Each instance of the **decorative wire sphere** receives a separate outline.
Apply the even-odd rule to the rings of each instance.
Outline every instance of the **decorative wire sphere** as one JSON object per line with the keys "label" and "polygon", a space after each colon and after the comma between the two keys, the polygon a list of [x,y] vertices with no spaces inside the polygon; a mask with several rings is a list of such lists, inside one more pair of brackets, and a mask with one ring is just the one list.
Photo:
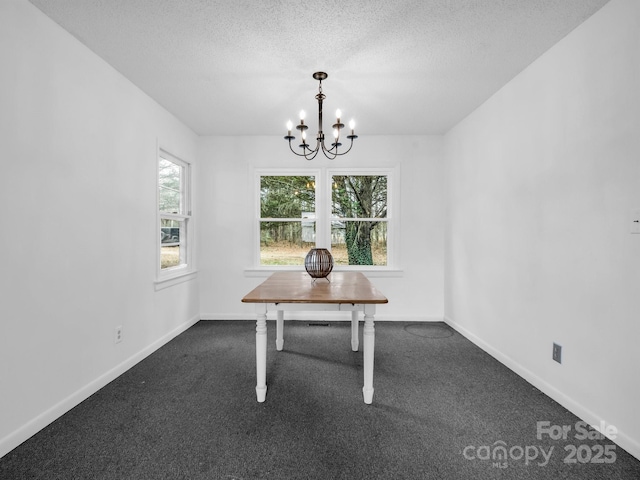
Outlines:
{"label": "decorative wire sphere", "polygon": [[333,266],[333,258],[329,250],[322,248],[312,248],[305,257],[305,268],[308,274],[313,278],[326,278],[332,270]]}

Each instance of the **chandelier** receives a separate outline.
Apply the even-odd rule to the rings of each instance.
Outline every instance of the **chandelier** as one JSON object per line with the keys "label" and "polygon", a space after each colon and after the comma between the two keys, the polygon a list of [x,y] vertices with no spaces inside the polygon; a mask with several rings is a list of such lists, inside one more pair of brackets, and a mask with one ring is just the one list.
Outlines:
{"label": "chandelier", "polygon": [[325,144],[325,136],[322,129],[323,101],[326,97],[322,92],[322,81],[328,77],[328,74],[324,72],[315,72],[312,77],[319,81],[319,92],[315,97],[318,102],[318,131],[316,139],[316,146],[312,149],[307,142],[306,135],[306,131],[308,127],[304,122],[306,115],[303,109],[300,113],[300,124],[295,127],[300,131],[301,144],[299,146],[303,153],[296,152],[293,147],[292,142],[296,137],[291,134],[293,125],[291,121],[287,121],[287,127],[288,133],[284,138],[288,140],[291,151],[296,155],[304,157],[308,160],[313,160],[321,149],[326,158],[333,160],[338,156],[344,155],[350,151],[353,145],[353,140],[358,137],[354,133],[355,122],[352,119],[348,125],[351,130],[351,134],[346,136],[350,143],[347,151],[339,152],[341,134],[341,130],[346,126],[340,122],[341,112],[338,108],[336,112],[337,121],[333,126],[333,142],[329,149]]}

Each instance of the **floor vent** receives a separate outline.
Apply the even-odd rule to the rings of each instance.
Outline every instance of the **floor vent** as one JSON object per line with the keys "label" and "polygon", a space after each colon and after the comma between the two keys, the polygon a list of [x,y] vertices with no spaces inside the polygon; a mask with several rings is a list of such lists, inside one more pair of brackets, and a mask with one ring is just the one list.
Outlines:
{"label": "floor vent", "polygon": [[323,322],[312,322],[307,324],[309,325],[307,326],[318,327],[329,327],[330,325],[329,323]]}

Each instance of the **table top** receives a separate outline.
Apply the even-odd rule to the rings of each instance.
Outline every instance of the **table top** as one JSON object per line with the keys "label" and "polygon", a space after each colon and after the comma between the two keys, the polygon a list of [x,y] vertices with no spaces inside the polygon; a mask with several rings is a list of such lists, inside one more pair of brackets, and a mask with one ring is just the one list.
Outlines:
{"label": "table top", "polygon": [[358,304],[381,304],[388,303],[387,299],[375,288],[361,272],[332,272],[327,279],[321,278],[314,281],[306,272],[288,271],[274,273],[261,284],[245,296],[241,301],[247,303],[312,303],[335,304],[345,303]]}

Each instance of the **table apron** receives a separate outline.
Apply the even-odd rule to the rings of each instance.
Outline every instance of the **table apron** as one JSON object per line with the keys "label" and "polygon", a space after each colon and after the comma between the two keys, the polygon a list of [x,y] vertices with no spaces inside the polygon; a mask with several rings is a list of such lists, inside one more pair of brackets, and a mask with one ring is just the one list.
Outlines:
{"label": "table apron", "polygon": [[354,311],[375,312],[375,304],[361,304],[355,303],[333,304],[309,303],[267,303],[265,304],[259,304],[261,309],[266,308],[267,311],[346,311]]}

